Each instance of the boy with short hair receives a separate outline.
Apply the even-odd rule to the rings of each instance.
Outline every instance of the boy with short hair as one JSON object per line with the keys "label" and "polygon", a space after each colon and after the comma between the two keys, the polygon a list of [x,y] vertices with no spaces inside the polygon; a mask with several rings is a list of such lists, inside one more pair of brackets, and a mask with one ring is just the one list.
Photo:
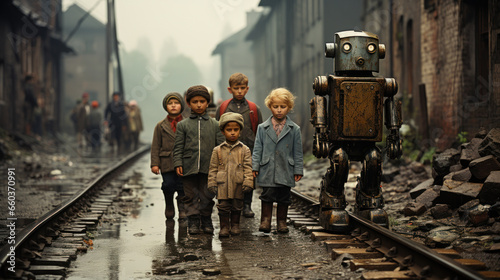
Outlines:
{"label": "boy with short hair", "polygon": [[[241,232],[239,227],[241,211],[243,208],[243,202],[244,194],[253,190],[252,159],[250,149],[239,140],[240,132],[244,127],[244,121],[242,115],[237,113],[229,112],[224,114],[220,117],[219,126],[226,139],[222,144],[214,148],[211,158],[209,171],[208,184],[208,189],[213,193],[217,195],[218,202],[217,206],[220,220],[220,228],[219,237],[227,237],[230,235],[239,235]],[[229,232],[229,219],[231,223]]]}
{"label": "boy with short hair", "polygon": [[[240,136],[240,141],[247,146],[253,151],[257,127],[262,121],[262,116],[260,108],[254,103],[246,99],[245,97],[249,89],[247,76],[241,73],[235,73],[230,76],[228,91],[234,97],[223,102],[216,111],[216,117],[217,121],[225,112],[233,112],[241,114],[244,119],[244,127],[241,131]],[[254,217],[254,213],[251,208],[253,191],[244,194],[244,199],[243,216],[249,218]]]}
{"label": "boy with short hair", "polygon": [[191,115],[187,118],[178,123],[173,153],[174,159],[174,164],[177,174],[182,177],[185,195],[184,200],[186,213],[188,217],[188,232],[191,234],[199,234],[201,230],[206,233],[213,234],[213,227],[211,216],[214,203],[213,199],[214,195],[210,193],[207,187],[208,174],[211,154],[214,147],[223,142],[224,138],[219,129],[218,121],[208,116],[206,112],[210,99],[209,91],[202,84],[188,88],[186,95],[186,100],[191,110]]}

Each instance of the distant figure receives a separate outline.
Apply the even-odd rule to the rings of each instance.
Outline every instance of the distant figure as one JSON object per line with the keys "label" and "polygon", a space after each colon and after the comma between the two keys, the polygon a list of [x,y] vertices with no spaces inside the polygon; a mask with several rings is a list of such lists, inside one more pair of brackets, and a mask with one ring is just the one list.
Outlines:
{"label": "distant figure", "polygon": [[212,89],[209,87],[207,87],[208,92],[209,90],[210,98],[210,102],[207,109],[207,113],[210,117],[215,118],[216,118],[216,114],[217,106],[214,102],[214,98],[213,96],[214,94],[213,89]]}
{"label": "distant figure", "polygon": [[134,150],[138,148],[139,140],[139,135],[142,130],[143,132],[143,125],[140,108],[138,106],[136,101],[132,99],[129,103],[129,111],[128,115],[129,125],[129,129],[132,145],[132,147]]}
{"label": "distant figure", "polygon": [[25,97],[24,99],[23,110],[25,118],[25,132],[27,135],[31,135],[31,128],[34,121],[34,109],[38,106],[36,97],[34,92],[33,83],[33,78],[30,74],[25,77],[24,89]]}
{"label": "distant figure", "polygon": [[184,103],[188,105],[183,111],[182,114],[183,119],[186,119],[190,117],[191,113],[191,109],[187,100],[187,91],[185,91],[183,95],[184,97]]}
{"label": "distant figure", "polygon": [[110,145],[113,146],[115,141],[118,150],[122,149],[122,131],[127,129],[128,126],[127,115],[124,104],[120,99],[120,93],[114,91],[112,98],[113,98],[112,102],[107,105],[105,112],[105,123],[109,128],[111,136],[110,139]]}
{"label": "distant figure", "polygon": [[74,132],[76,136],[78,132],[78,125],[77,114],[77,110],[81,101],[82,100],[78,100],[77,99],[76,104],[73,108],[70,114],[70,119],[73,125],[74,129]]}
{"label": "distant figure", "polygon": [[90,113],[88,117],[88,124],[87,131],[88,141],[90,144],[93,150],[100,148],[101,144],[101,129],[102,115],[100,111],[98,110],[99,106],[99,102],[95,100],[91,102],[91,106],[92,108]]}
{"label": "distant figure", "polygon": [[77,142],[79,147],[83,147],[84,145],[84,139],[86,138],[87,118],[90,113],[89,95],[86,91],[82,95],[82,100],[78,107],[77,108],[76,113],[77,111]]}

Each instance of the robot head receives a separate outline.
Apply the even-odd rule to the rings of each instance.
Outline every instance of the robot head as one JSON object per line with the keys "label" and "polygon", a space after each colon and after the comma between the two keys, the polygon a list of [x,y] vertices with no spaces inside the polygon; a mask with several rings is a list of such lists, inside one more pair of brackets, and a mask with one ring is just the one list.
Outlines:
{"label": "robot head", "polygon": [[368,32],[351,30],[335,33],[335,43],[327,43],[325,47],[325,56],[328,57],[335,58],[335,72],[357,71],[362,72],[379,72],[379,59],[383,59],[385,56],[385,44],[379,44],[379,39],[377,35]]}

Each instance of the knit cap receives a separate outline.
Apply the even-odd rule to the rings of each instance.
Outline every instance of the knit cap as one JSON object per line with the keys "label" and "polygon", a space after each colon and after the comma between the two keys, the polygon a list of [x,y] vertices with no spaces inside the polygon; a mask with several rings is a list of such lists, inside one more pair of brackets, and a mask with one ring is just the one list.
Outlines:
{"label": "knit cap", "polygon": [[209,103],[210,101],[210,95],[206,87],[201,85],[197,85],[189,88],[188,89],[186,95],[186,100],[189,104],[189,102],[193,97],[197,96],[201,96],[205,98]]}
{"label": "knit cap", "polygon": [[242,115],[238,113],[232,112],[228,112],[226,113],[225,113],[220,117],[219,124],[220,129],[223,130],[225,126],[228,122],[235,122],[239,124],[242,130],[244,127],[244,120]]}
{"label": "knit cap", "polygon": [[179,93],[175,92],[171,92],[166,95],[163,100],[163,106],[164,110],[168,112],[167,109],[167,105],[169,101],[173,98],[173,99],[177,99],[180,102],[181,106],[181,113],[183,112],[184,108],[184,104],[182,96]]}

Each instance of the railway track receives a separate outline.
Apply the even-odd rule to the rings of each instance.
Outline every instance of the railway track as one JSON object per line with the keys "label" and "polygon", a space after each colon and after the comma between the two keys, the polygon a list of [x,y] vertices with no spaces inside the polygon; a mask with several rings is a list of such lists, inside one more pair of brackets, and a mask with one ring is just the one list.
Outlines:
{"label": "railway track", "polygon": [[87,230],[96,227],[101,217],[107,208],[119,194],[120,186],[112,183],[113,179],[137,159],[141,155],[150,150],[150,146],[143,146],[106,170],[98,177],[93,179],[74,195],[65,202],[45,214],[18,232],[10,232],[13,242],[8,243],[0,249],[0,279],[56,279],[65,277],[66,268],[71,260],[75,259],[78,252],[87,250],[93,241],[87,237]]}
{"label": "railway track", "polygon": [[500,279],[500,271],[487,271],[485,264],[479,261],[471,259],[462,259],[457,251],[450,249],[430,249],[409,239],[405,238],[356,215],[351,212],[349,213],[351,226],[350,232],[345,234],[333,234],[324,232],[318,223],[319,202],[315,199],[292,190],[294,212],[290,211],[289,218],[294,226],[303,228],[306,232],[310,233],[313,240],[323,242],[333,259],[344,258],[343,264],[348,265],[352,271],[363,269],[362,279],[493,279]]}

